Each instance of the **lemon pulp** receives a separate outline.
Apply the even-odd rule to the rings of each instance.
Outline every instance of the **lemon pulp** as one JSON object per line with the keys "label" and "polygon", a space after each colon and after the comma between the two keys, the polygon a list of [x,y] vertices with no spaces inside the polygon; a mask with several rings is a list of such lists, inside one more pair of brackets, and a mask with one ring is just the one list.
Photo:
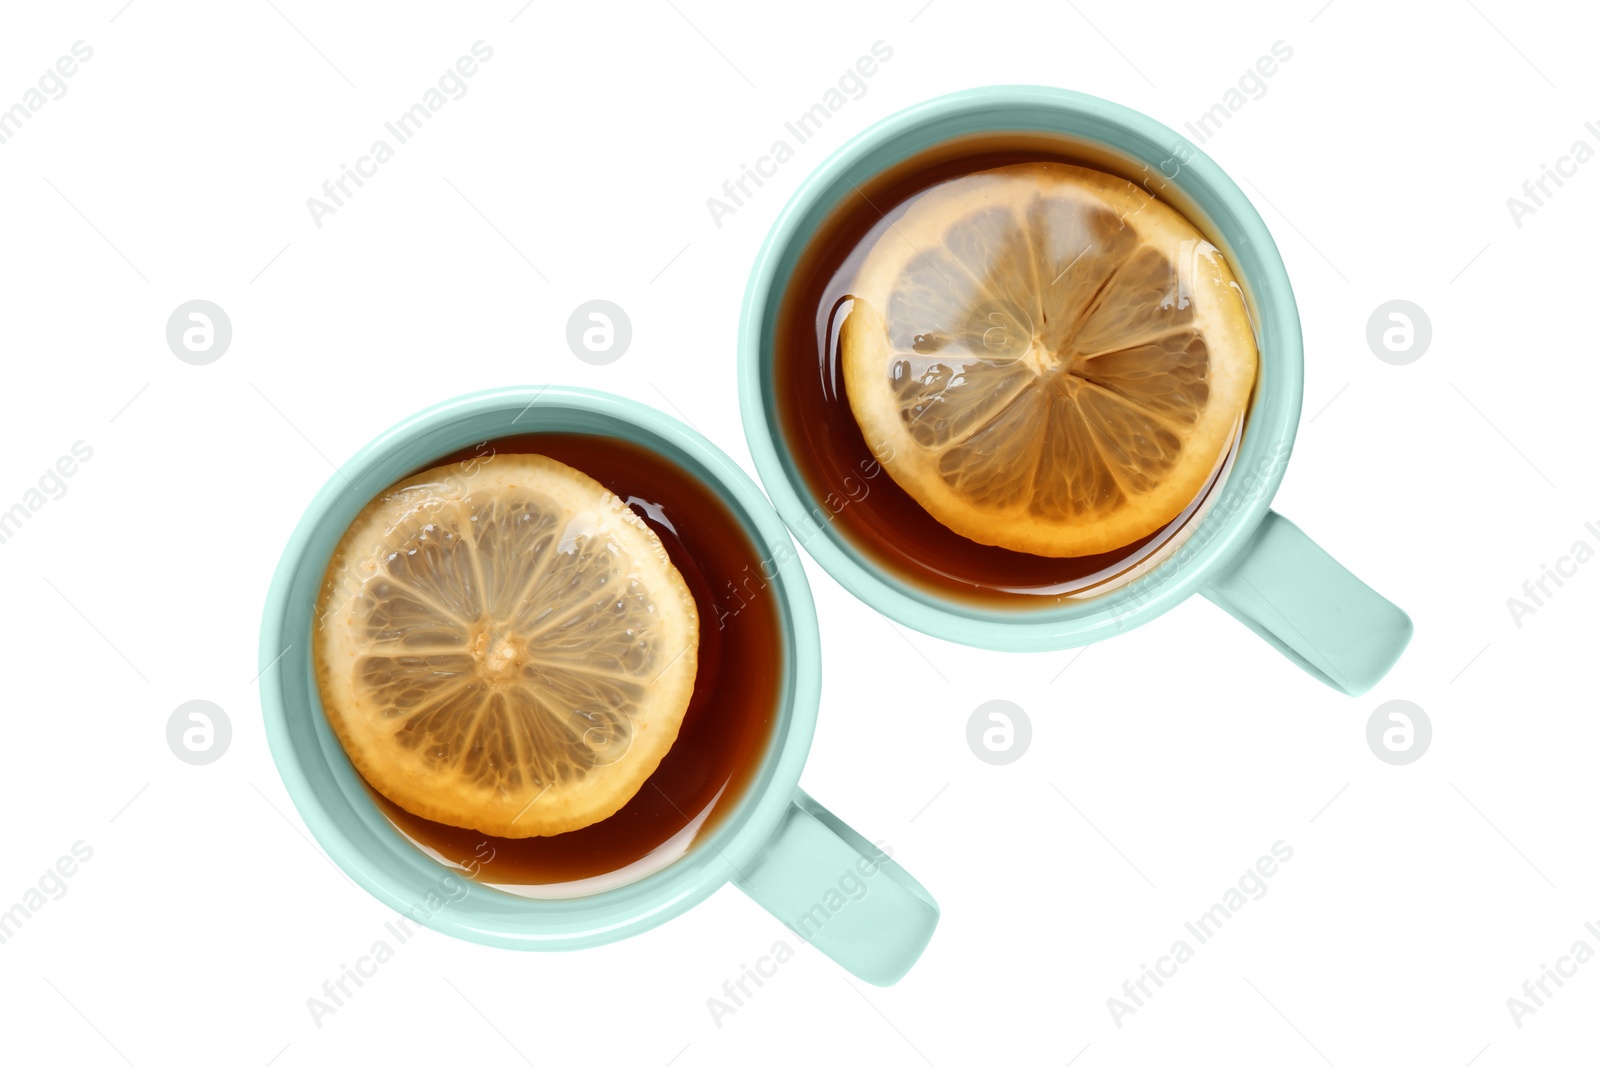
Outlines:
{"label": "lemon pulp", "polygon": [[1138,186],[1100,171],[1055,162],[1004,167],[954,179],[925,192],[885,226],[862,260],[841,334],[845,392],[868,444],[900,487],[944,525],[973,541],[1046,556],[1077,556],[1113,551],[1161,529],[1193,502],[1212,478],[1241,428],[1257,368],[1257,350],[1243,294],[1223,256],[1186,218]]}
{"label": "lemon pulp", "polygon": [[409,813],[511,839],[556,834],[588,826],[618,811],[639,790],[675,741],[692,693],[697,669],[698,615],[692,594],[655,533],[613,493],[580,471],[541,455],[504,455],[473,463],[435,468],[407,478],[372,501],[352,523],[333,554],[318,606],[314,660],[324,712],[355,766],[374,788]]}

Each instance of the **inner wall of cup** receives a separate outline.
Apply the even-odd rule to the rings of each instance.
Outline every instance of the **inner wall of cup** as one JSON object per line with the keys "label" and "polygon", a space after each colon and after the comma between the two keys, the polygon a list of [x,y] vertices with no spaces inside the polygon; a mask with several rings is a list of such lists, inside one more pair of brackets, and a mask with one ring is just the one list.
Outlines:
{"label": "inner wall of cup", "polygon": [[[296,757],[321,805],[360,854],[362,862],[417,889],[418,899],[452,870],[432,859],[401,835],[371,800],[326,719],[317,691],[310,655],[311,621],[323,574],[343,531],[370,499],[412,471],[479,442],[520,434],[547,432],[590,434],[626,439],[660,454],[715,491],[760,553],[769,549],[750,514],[714,473],[678,445],[646,429],[597,412],[544,403],[530,411],[520,406],[443,422],[412,435],[375,445],[376,453],[367,464],[346,466],[350,481],[325,508],[300,557],[287,602],[286,643],[305,654],[285,657],[282,686],[286,718]],[[796,679],[796,650],[793,618],[783,573],[768,582],[775,587],[782,641],[780,702],[766,751],[737,808],[721,821],[708,840],[656,872],[611,892],[638,893],[738,832],[756,799],[765,792],[790,735]],[[472,888],[504,899],[511,910],[536,908],[549,903],[475,884]]]}
{"label": "inner wall of cup", "polygon": [[[790,279],[808,242],[841,203],[874,177],[931,149],[972,136],[1015,133],[1066,142],[1088,162],[1144,186],[1186,215],[1222,250],[1242,287],[1261,356],[1245,432],[1233,455],[1231,468],[1199,504],[1204,512],[1223,494],[1233,470],[1263,470],[1276,434],[1256,432],[1265,398],[1273,398],[1294,376],[1277,359],[1298,359],[1298,351],[1277,343],[1278,337],[1298,335],[1298,323],[1279,322],[1280,308],[1294,316],[1292,294],[1270,292],[1280,271],[1275,247],[1262,248],[1209,173],[1221,178],[1221,171],[1191,142],[1151,121],[1152,130],[1164,130],[1164,138],[1066,102],[1015,101],[998,104],[975,101],[915,122],[854,154],[828,184],[815,190],[777,253],[769,287],[762,297],[759,370],[765,425],[787,478],[809,510],[818,504],[788,451],[774,397],[774,326]],[[819,531],[861,567],[927,605],[970,617],[1064,617],[1104,599],[1135,593],[1148,574],[1163,567],[1182,544],[1174,543],[1140,566],[1139,575],[1116,590],[1055,607],[986,608],[954,602],[887,576],[829,523]],[[1192,536],[1197,524],[1191,522],[1179,542]],[[1200,524],[1219,520],[1206,514]]]}

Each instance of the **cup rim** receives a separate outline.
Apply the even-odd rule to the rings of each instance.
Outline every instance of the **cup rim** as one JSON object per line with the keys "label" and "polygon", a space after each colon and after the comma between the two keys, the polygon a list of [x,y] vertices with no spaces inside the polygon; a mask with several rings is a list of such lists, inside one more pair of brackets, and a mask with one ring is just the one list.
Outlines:
{"label": "cup rim", "polygon": [[[802,547],[826,571],[859,598],[892,619],[935,637],[992,649],[1039,651],[1078,647],[1152,620],[1195,592],[1244,548],[1277,492],[1297,428],[1303,394],[1303,352],[1299,318],[1287,272],[1266,225],[1245,194],[1221,168],[1188,139],[1154,119],[1114,102],[1066,89],[1028,85],[997,85],[959,91],[907,107],[858,133],[806,177],[777,216],[754,261],[742,303],[738,345],[739,396],[745,436],[763,486]],[[1260,324],[1261,367],[1247,425],[1230,474],[1211,509],[1172,556],[1115,592],[1049,608],[990,607],[946,598],[895,577],[870,559],[833,526],[813,518],[822,507],[780,445],[782,432],[770,403],[771,332],[787,264],[810,237],[809,228],[837,204],[844,187],[950,137],[931,134],[950,122],[969,122],[960,134],[1009,131],[1084,134],[1067,123],[1115,133],[1148,150],[1149,163],[1173,162],[1179,148],[1189,156],[1170,180],[1199,201],[1233,250],[1246,252],[1251,271],[1238,270],[1265,321]],[[1248,490],[1230,485],[1249,464],[1262,476]],[[886,159],[875,158],[887,145],[916,146]]]}
{"label": "cup rim", "polygon": [[[800,773],[810,749],[820,696],[820,642],[814,606],[797,549],[760,489],[728,456],[698,432],[657,410],[622,397],[574,386],[524,386],[493,389],[446,400],[405,418],[366,445],[325,483],[295,527],[277,566],[265,601],[259,653],[262,712],[269,746],[285,787],[315,840],[351,879],[403,915],[441,932],[482,944],[525,949],[571,949],[606,943],[642,932],[686,911],[747,869],[775,832],[798,789]],[[778,598],[785,659],[774,733],[766,755],[735,810],[684,855],[638,881],[582,897],[530,900],[460,876],[404,839],[372,802],[326,721],[309,672],[310,653],[294,651],[296,633],[309,634],[312,604],[333,547],[360,506],[418,465],[405,461],[405,449],[428,448],[435,459],[483,440],[546,429],[565,432],[565,420],[617,427],[619,437],[647,445],[666,444],[673,462],[693,461],[689,471],[718,493],[777,575],[769,581]],[[508,414],[517,430],[493,431]],[[311,730],[291,719],[309,714]],[[295,713],[289,702],[306,701],[309,706]]]}

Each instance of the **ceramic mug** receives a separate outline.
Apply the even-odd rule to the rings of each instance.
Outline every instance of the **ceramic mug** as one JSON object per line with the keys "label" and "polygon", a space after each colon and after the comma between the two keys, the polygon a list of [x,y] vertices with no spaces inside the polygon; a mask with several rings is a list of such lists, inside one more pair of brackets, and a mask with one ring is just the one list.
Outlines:
{"label": "ceramic mug", "polygon": [[[291,798],[319,844],[352,879],[399,913],[439,931],[488,945],[527,949],[571,949],[606,943],[636,934],[678,915],[732,881],[804,939],[866,981],[886,985],[897,981],[920,955],[937,923],[938,907],[926,891],[893,860],[802,792],[797,783],[812,740],[820,693],[820,644],[811,593],[789,535],[757,487],[728,457],[698,433],[657,411],[615,396],[574,388],[504,388],[450,400],[403,421],[364,448],[327,483],[309,507],[287,545],[268,594],[260,645],[262,704],[271,751]],[[370,797],[325,719],[311,667],[312,621],[323,576],[337,542],[362,507],[385,487],[453,452],[504,436],[541,432],[589,434],[625,439],[668,459],[718,494],[761,555],[778,607],[783,644],[781,693],[767,750],[741,801],[706,837],[664,868],[626,885],[567,899],[530,899],[466,879],[423,853],[396,830]]]}
{"label": "ceramic mug", "polygon": [[[1083,646],[1154,618],[1194,593],[1205,595],[1315,676],[1352,696],[1366,691],[1393,666],[1413,632],[1407,615],[1355,577],[1270,506],[1294,440],[1303,394],[1302,342],[1297,308],[1283,263],[1263,221],[1236,184],[1192,143],[1158,122],[1120,105],[1071,91],[1036,86],[1000,86],[963,91],[913,106],[876,124],[843,146],[804,181],[779,216],[757,257],[744,298],[739,337],[740,400],[747,440],[763,483],[791,530],[822,567],[868,604],[903,624],[942,638],[987,648],[1038,651]],[[1038,608],[989,607],[955,599],[905,581],[872,560],[835,521],[837,502],[818,498],[792,457],[779,421],[774,394],[774,331],[781,302],[805,247],[827,218],[874,177],[918,154],[958,138],[1008,133],[1062,137],[1117,163],[1126,176],[1180,207],[1228,256],[1251,311],[1261,357],[1256,389],[1233,465],[1165,555],[1112,590]]]}

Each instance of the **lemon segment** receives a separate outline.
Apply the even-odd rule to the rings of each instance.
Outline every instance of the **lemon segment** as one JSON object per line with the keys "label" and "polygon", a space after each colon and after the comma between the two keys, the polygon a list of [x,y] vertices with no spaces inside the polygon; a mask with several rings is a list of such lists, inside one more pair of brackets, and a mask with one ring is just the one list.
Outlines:
{"label": "lemon segment", "polygon": [[1241,427],[1258,366],[1256,345],[1243,294],[1220,251],[1180,214],[1127,180],[1077,166],[1043,163],[1011,166],[954,179],[921,194],[869,247],[850,291],[854,300],[840,333],[847,400],[868,444],[900,486],[942,524],[972,541],[1045,556],[1078,556],[1113,551],[1159,530],[1193,502],[1213,476]]}
{"label": "lemon segment", "polygon": [[695,686],[699,631],[694,597],[656,534],[614,494],[590,477],[547,456],[501,455],[476,463],[438,467],[407,478],[372,501],[349,527],[330,561],[318,607],[313,660],[326,717],[358,771],[379,792],[414,815],[508,839],[558,834],[593,824],[619,810],[637,793],[675,741]]}

